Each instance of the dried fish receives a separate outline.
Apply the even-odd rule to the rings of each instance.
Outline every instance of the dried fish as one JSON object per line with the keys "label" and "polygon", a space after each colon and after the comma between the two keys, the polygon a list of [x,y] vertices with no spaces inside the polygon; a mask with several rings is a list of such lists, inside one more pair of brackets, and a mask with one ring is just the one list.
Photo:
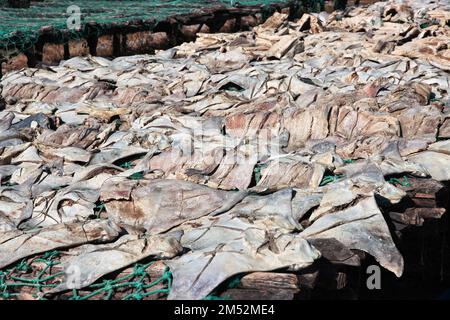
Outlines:
{"label": "dried fish", "polygon": [[302,232],[300,236],[306,239],[313,238],[334,238],[346,246],[346,248],[363,250],[375,257],[380,264],[400,277],[403,272],[403,259],[397,248],[396,248],[382,214],[378,208],[374,197],[370,197],[362,199],[355,205],[340,211],[329,213],[320,218]]}
{"label": "dried fish", "polygon": [[[150,256],[167,261],[175,280],[169,299],[203,299],[223,281],[238,273],[307,267],[321,256],[335,264],[359,265],[360,260],[351,250],[363,250],[399,277],[403,272],[403,258],[394,243],[381,210],[396,223],[422,224],[424,218],[416,210],[387,212],[397,205],[411,192],[395,183],[399,177],[450,181],[449,51],[448,0],[389,0],[329,14],[304,14],[298,21],[289,21],[289,14],[277,13],[249,31],[233,33],[197,33],[196,40],[153,55],[124,56],[110,60],[98,57],[74,57],[49,68],[29,68],[8,72],[0,81],[0,268],[26,257],[57,248],[66,249],[62,263],[68,279],[70,268],[80,266],[79,283],[64,282],[56,291],[88,286],[99,278]],[[444,213],[440,207],[430,211],[438,218]]]}
{"label": "dried fish", "polygon": [[39,253],[61,248],[67,248],[95,241],[104,242],[114,240],[119,234],[117,226],[107,221],[93,220],[88,222],[67,224],[59,224],[45,228],[26,231],[14,230],[3,232],[0,236],[0,269],[12,263],[23,258]]}
{"label": "dried fish", "polygon": [[101,244],[95,245],[91,244],[83,245],[67,251],[62,259],[62,267],[64,274],[61,280],[61,284],[47,293],[55,293],[74,288],[79,289],[88,286],[104,275],[123,268],[131,264],[151,256],[160,259],[167,259],[175,256],[183,250],[175,237],[168,235],[157,235],[140,238],[135,235],[125,235],[115,242],[108,244]]}
{"label": "dried fish", "polygon": [[168,299],[202,299],[223,281],[238,273],[253,271],[269,271],[291,266],[298,268],[303,268],[311,264],[320,257],[320,253],[305,240],[293,234],[268,235],[264,227],[254,225],[241,218],[232,218],[226,214],[214,219],[208,219],[205,226],[200,226],[186,231],[182,239],[182,244],[192,249],[192,251],[177,258],[167,262],[174,276],[173,286]]}
{"label": "dried fish", "polygon": [[105,204],[108,215],[112,221],[125,228],[143,229],[152,234],[162,233],[186,221],[209,215],[216,215],[228,210],[241,200],[247,194],[245,191],[229,192],[214,189],[184,181],[170,180],[137,181],[120,179],[110,179],[103,186],[100,192],[100,198]]}

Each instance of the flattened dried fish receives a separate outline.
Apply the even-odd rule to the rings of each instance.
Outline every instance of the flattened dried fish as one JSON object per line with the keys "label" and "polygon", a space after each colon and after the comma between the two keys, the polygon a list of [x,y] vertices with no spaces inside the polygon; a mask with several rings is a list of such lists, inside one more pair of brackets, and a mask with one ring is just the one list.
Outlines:
{"label": "flattened dried fish", "polygon": [[[150,234],[157,234],[168,230],[186,221],[209,215],[215,215],[227,211],[244,198],[247,192],[243,191],[233,192],[218,190],[184,181],[171,180],[137,181],[123,180],[109,180],[102,188],[100,198],[104,201],[108,215],[114,222],[124,227],[129,227],[139,229],[144,229]],[[109,192],[112,188],[114,193]]]}
{"label": "flattened dried fish", "polygon": [[114,240],[119,234],[117,226],[108,221],[92,220],[83,223],[59,224],[45,228],[26,231],[13,230],[4,232],[0,238],[0,269],[12,263],[23,258],[36,254],[60,248],[67,248],[95,241],[104,242]]}
{"label": "flattened dried fish", "polygon": [[168,299],[202,299],[222,282],[235,274],[253,271],[268,271],[293,266],[297,268],[303,268],[313,263],[315,259],[320,258],[320,253],[305,240],[296,235],[288,234],[280,234],[275,238],[270,237],[267,240],[267,231],[248,222],[237,218],[230,218],[226,215],[205,228],[198,228],[192,229],[193,235],[187,233],[182,240],[183,246],[189,246],[193,251],[166,263],[170,268],[174,278],[172,289],[169,295]]}
{"label": "flattened dried fish", "polygon": [[175,256],[183,250],[177,239],[170,235],[157,235],[140,238],[134,235],[125,235],[115,242],[110,244],[90,245],[84,245],[68,251],[62,259],[62,268],[64,273],[61,284],[48,293],[54,293],[74,288],[79,289],[88,286],[104,275],[123,268],[144,258],[152,256],[157,259],[167,259]]}
{"label": "flattened dried fish", "polygon": [[[386,180],[395,174],[450,181],[450,143],[446,139],[450,138],[448,0],[389,0],[369,5],[350,7],[344,12],[305,14],[297,21],[289,21],[289,14],[277,13],[249,31],[233,33],[197,33],[195,40],[153,55],[124,56],[109,60],[98,57],[75,57],[50,68],[29,68],[8,72],[0,81],[0,268],[21,258],[56,248],[69,248],[64,263],[67,277],[71,267],[82,266],[78,284],[64,283],[56,291],[87,286],[100,277],[150,255],[170,259],[182,255],[168,262],[175,278],[171,299],[204,297],[235,273],[287,268],[294,270],[310,265],[321,254],[333,263],[355,265],[360,262],[351,249],[364,250],[399,277],[404,265],[375,199],[383,199],[383,207],[401,203],[408,193]],[[394,211],[385,215],[398,222],[409,220],[420,226],[424,218],[408,208],[406,218]],[[183,233],[179,244],[173,237],[172,230]],[[444,212],[440,207],[432,212],[439,218]],[[118,230],[123,227],[129,234],[124,235]]]}
{"label": "flattened dried fish", "polygon": [[372,255],[382,266],[391,271],[399,277],[403,274],[403,258],[394,243],[390,234],[389,229],[377,205],[374,197],[370,197],[360,200],[357,204],[341,211],[327,213],[317,220],[300,234],[301,237],[306,239],[321,238],[334,238],[350,249],[357,249],[365,251]]}

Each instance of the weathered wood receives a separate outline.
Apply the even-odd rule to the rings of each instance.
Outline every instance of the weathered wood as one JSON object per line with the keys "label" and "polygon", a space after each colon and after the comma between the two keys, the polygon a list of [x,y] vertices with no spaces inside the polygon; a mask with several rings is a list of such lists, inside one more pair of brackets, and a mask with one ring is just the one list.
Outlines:
{"label": "weathered wood", "polygon": [[296,294],[300,293],[300,283],[298,278],[295,274],[289,273],[265,272],[255,272],[241,277],[239,285],[235,288],[230,288],[221,293],[220,296],[238,300],[240,299],[253,300],[292,300]]}
{"label": "weathered wood", "polygon": [[401,224],[406,225],[408,225],[421,226],[425,220],[422,218],[414,212],[411,211],[407,212],[405,211],[404,213],[394,212],[390,212],[389,215],[391,219],[395,222],[399,223],[401,225],[396,225],[396,229],[400,229],[402,228]]}
{"label": "weathered wood", "polygon": [[70,57],[83,56],[85,56],[89,54],[89,48],[87,40],[83,39],[82,39],[78,41],[69,41],[68,45],[69,47],[69,53]]}
{"label": "weathered wood", "polygon": [[408,186],[396,186],[402,189],[407,193],[407,197],[402,202],[387,209],[389,215],[398,231],[409,225],[416,226],[422,226],[426,219],[440,219],[446,211],[449,199],[449,190],[445,185],[435,180],[410,177],[412,178],[408,178]]}
{"label": "weathered wood", "polygon": [[444,207],[448,204],[449,198],[448,196],[449,192],[448,188],[445,185],[438,181],[431,179],[410,178],[409,181],[410,186],[404,189],[417,207]]}
{"label": "weathered wood", "polygon": [[284,289],[298,291],[300,283],[296,275],[287,273],[263,272],[255,272],[244,276],[241,279],[239,287],[241,288],[262,289],[262,290],[271,288],[278,289]]}

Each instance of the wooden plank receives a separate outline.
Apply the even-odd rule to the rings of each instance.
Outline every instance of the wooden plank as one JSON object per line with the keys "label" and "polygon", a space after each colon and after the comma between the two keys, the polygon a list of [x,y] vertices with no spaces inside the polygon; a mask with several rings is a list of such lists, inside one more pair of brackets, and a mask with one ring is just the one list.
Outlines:
{"label": "wooden plank", "polygon": [[282,289],[298,291],[299,287],[299,281],[296,275],[288,273],[262,272],[255,272],[244,276],[241,280],[239,287],[242,288],[261,289],[263,290],[272,288],[275,289]]}

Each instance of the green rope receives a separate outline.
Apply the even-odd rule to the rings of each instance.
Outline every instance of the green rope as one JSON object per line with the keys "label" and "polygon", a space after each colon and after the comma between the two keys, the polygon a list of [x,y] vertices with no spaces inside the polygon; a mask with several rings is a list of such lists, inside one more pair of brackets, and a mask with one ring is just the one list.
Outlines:
{"label": "green rope", "polygon": [[132,162],[130,161],[126,161],[128,162],[125,162],[119,165],[121,168],[127,169],[131,169],[132,167]]}
{"label": "green rope", "polygon": [[94,211],[97,216],[99,216],[101,212],[106,211],[106,207],[104,203],[102,202],[99,203],[95,205],[97,206],[94,207]]}
{"label": "green rope", "polygon": [[228,289],[237,288],[241,283],[241,279],[243,275],[237,275],[233,277],[228,281],[227,286]]}
{"label": "green rope", "polygon": [[[172,287],[172,274],[167,266],[161,277],[151,282],[150,274],[145,270],[155,262],[150,262],[146,264],[135,263],[131,273],[113,280],[109,279],[104,279],[99,283],[95,283],[82,290],[85,294],[81,294],[80,290],[74,289],[70,292],[69,300],[86,300],[100,296],[105,300],[111,300],[120,288],[130,292],[125,295],[121,300],[141,300],[149,296],[159,294],[168,295]],[[11,268],[6,270],[0,271],[0,298],[5,299],[11,299],[20,296],[20,290],[25,287],[33,289],[33,296],[37,298],[44,288],[52,288],[59,285],[59,281],[55,281],[58,277],[63,275],[64,272],[51,273],[51,268],[61,263],[56,260],[60,254],[58,251],[50,251],[27,262],[25,259],[21,261]],[[34,263],[44,264],[43,268],[38,270]],[[163,287],[156,289],[151,289],[159,284]]]}
{"label": "green rope", "polygon": [[133,180],[139,180],[143,179],[144,175],[142,171],[141,172],[137,172],[132,174],[129,178]]}
{"label": "green rope", "polygon": [[[170,292],[172,284],[172,275],[167,266],[162,276],[153,282],[146,284],[145,280],[150,279],[150,275],[145,271],[153,262],[145,264],[135,264],[133,268],[133,272],[125,276],[112,280],[105,280],[98,284],[93,284],[86,289],[93,289],[93,291],[83,296],[79,294],[78,290],[74,289],[72,291],[72,296],[68,299],[73,300],[87,300],[99,295],[104,294],[104,300],[110,300],[113,296],[117,289],[122,288],[133,289],[133,291],[122,298],[122,300],[141,300],[148,296],[162,293],[163,294],[167,294]],[[153,290],[149,291],[149,289],[161,283],[166,284],[167,288]]]}
{"label": "green rope", "polygon": [[407,177],[408,176],[403,176],[403,181],[402,178],[390,178],[387,182],[392,184],[395,185],[401,185],[403,187],[411,187],[411,185]]}
{"label": "green rope", "polygon": [[267,164],[256,164],[254,168],[254,174],[255,182],[257,185],[260,181],[262,176],[261,170],[266,167],[267,167]]}
{"label": "green rope", "polygon": [[[29,287],[34,288],[38,292],[42,292],[42,288],[55,287],[59,284],[50,283],[48,282],[63,274],[63,272],[59,272],[48,276],[44,276],[52,267],[59,264],[60,262],[53,260],[59,256],[59,252],[55,250],[56,251],[50,251],[41,256],[34,259],[29,263],[25,260],[20,261],[17,265],[4,271],[0,271],[0,298],[8,299],[21,295],[16,292],[17,288],[24,287]],[[15,276],[14,273],[17,272],[20,274],[27,274],[33,271],[31,264],[33,262],[44,263],[44,267],[38,273],[35,277],[31,279],[19,276]]]}
{"label": "green rope", "polygon": [[[225,289],[232,289],[236,288],[240,285],[243,274],[239,274],[241,275],[236,275],[227,280],[224,284]],[[232,299],[229,295],[219,296],[216,291],[211,293],[202,300],[232,300]]]}
{"label": "green rope", "polygon": [[319,186],[324,186],[330,183],[335,182],[343,177],[343,175],[342,174],[339,174],[335,175],[325,175],[322,180]]}

